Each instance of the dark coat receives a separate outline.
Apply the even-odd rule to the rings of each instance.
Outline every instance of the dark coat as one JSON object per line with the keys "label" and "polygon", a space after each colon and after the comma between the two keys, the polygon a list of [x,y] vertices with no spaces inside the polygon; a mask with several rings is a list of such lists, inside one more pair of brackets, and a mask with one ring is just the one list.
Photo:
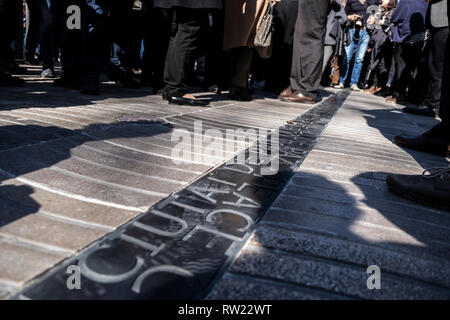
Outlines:
{"label": "dark coat", "polygon": [[153,7],[163,8],[167,8],[166,9],[174,7],[181,7],[199,9],[223,9],[223,0],[153,0]]}
{"label": "dark coat", "polygon": [[428,7],[428,3],[423,0],[401,0],[396,8],[394,9],[392,17],[392,41],[396,43],[402,43],[410,35],[426,31],[425,23]]}

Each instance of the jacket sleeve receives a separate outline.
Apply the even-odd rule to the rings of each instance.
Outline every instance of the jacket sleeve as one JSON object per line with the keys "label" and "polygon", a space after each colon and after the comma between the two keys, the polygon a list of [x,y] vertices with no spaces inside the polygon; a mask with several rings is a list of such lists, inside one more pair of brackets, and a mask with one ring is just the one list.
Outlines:
{"label": "jacket sleeve", "polygon": [[400,1],[397,7],[394,9],[393,10],[391,21],[392,24],[397,25],[401,23],[405,20],[405,13],[407,9],[406,5],[406,1]]}

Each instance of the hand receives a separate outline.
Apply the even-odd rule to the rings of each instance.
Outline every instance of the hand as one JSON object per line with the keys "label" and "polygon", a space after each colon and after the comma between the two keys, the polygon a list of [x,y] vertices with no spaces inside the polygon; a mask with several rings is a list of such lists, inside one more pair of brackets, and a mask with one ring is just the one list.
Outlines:
{"label": "hand", "polygon": [[353,15],[349,15],[348,18],[349,21],[353,21],[357,20],[357,19],[359,16],[355,14],[351,14]]}

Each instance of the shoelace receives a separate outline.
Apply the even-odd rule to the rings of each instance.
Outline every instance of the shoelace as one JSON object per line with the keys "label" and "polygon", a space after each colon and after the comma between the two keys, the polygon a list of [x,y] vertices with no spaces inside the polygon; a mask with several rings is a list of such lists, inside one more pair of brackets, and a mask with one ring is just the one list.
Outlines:
{"label": "shoelace", "polygon": [[424,170],[422,174],[423,178],[428,179],[433,179],[439,177],[440,177],[443,179],[448,177],[449,175],[450,177],[450,167],[445,167],[447,168],[440,167],[442,168],[436,167],[438,168],[432,168]]}

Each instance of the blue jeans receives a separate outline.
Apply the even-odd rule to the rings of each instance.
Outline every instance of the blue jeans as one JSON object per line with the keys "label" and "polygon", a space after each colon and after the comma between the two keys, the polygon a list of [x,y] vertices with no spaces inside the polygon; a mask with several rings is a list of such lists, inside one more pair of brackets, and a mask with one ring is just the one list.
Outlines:
{"label": "blue jeans", "polygon": [[[360,30],[360,40],[357,42],[352,40],[349,46],[345,47],[346,57],[344,62],[343,60],[343,70],[345,70],[343,74],[340,78],[340,83],[345,83],[345,82],[350,72],[351,74],[351,78],[350,85],[358,84],[366,52],[367,51],[370,39],[370,36],[367,30]],[[355,62],[351,73],[349,69],[355,47],[356,45],[356,49]],[[355,33],[355,29],[349,29],[351,39],[353,39]]]}

